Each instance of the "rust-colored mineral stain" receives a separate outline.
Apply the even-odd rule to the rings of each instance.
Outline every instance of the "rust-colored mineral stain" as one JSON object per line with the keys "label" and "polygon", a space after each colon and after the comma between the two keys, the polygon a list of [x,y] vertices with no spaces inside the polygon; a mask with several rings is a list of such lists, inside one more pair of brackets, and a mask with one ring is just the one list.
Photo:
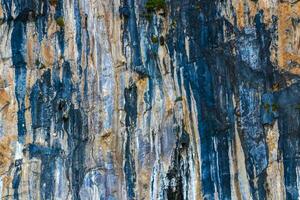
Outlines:
{"label": "rust-colored mineral stain", "polygon": [[4,17],[2,5],[0,5],[0,19],[2,19]]}
{"label": "rust-colored mineral stain", "polygon": [[10,103],[10,98],[5,89],[1,88],[3,89],[0,89],[0,109],[2,109],[2,108]]}
{"label": "rust-colored mineral stain", "polygon": [[12,156],[12,152],[11,143],[17,139],[16,135],[7,135],[0,138],[0,176],[4,175],[8,170],[11,163],[13,159],[11,158]]}
{"label": "rust-colored mineral stain", "polygon": [[33,68],[35,64],[35,45],[37,41],[36,42],[36,37],[33,35],[29,35],[32,33],[28,33],[29,36],[27,42],[27,66]]}
{"label": "rust-colored mineral stain", "polygon": [[[300,62],[300,56],[298,52],[299,50],[299,45],[295,44],[294,39],[294,35],[297,30],[294,30],[292,22],[292,17],[297,17],[300,12],[300,4],[293,5],[287,2],[284,2],[279,4],[278,13],[279,20],[278,29],[278,62],[279,68],[283,69],[295,74],[300,74],[299,72]],[[298,25],[297,29],[299,29],[300,28]]]}
{"label": "rust-colored mineral stain", "polygon": [[54,51],[53,47],[52,47],[50,42],[44,41],[43,40],[41,47],[41,51],[42,57],[45,63],[43,63],[44,65],[49,66],[53,65],[54,61]]}
{"label": "rust-colored mineral stain", "polygon": [[237,23],[239,28],[240,29],[244,27],[244,2],[242,1],[238,1],[237,9],[236,13],[237,11],[237,17],[236,15],[237,19]]}

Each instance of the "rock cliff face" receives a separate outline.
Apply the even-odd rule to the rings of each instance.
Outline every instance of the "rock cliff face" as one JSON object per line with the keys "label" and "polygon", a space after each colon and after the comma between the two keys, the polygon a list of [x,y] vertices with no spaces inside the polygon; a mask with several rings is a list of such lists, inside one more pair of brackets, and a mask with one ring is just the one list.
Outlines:
{"label": "rock cliff face", "polygon": [[0,199],[23,200],[27,199],[118,200],[150,199],[189,200],[245,200],[282,199],[295,200],[300,199],[300,2],[295,0],[93,0],[0,0]]}

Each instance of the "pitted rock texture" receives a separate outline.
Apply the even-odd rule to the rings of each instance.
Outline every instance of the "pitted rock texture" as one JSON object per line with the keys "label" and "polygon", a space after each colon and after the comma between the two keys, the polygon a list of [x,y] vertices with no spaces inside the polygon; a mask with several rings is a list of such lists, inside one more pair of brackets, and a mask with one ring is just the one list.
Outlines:
{"label": "pitted rock texture", "polygon": [[91,200],[97,199],[106,200],[162,199],[175,200],[284,200],[296,200],[300,198],[300,17],[300,1],[293,0],[0,0],[0,199]]}

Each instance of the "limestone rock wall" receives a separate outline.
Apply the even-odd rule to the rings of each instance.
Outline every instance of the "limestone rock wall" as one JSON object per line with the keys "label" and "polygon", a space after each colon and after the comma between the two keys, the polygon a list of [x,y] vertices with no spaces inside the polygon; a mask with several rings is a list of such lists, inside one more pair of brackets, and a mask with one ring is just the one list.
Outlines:
{"label": "limestone rock wall", "polygon": [[[300,69],[300,2],[296,0],[103,0],[0,0],[0,199],[33,199],[132,200],[137,199],[202,200],[245,200],[282,199],[295,200],[300,198]],[[149,1],[157,3],[151,7]]]}

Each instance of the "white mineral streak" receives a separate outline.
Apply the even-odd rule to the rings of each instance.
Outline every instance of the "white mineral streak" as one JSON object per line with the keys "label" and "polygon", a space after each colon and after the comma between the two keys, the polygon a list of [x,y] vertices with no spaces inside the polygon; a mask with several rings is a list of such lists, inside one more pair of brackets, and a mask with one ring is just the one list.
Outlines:
{"label": "white mineral streak", "polygon": [[281,200],[286,199],[284,187],[284,181],[283,179],[284,175],[282,159],[279,159],[278,150],[279,133],[278,126],[278,122],[276,121],[272,127],[267,127],[267,141],[269,152],[269,165],[267,169],[267,187],[268,189],[267,198],[271,200]]}
{"label": "white mineral streak", "polygon": [[54,198],[57,199],[69,199],[71,198],[70,193],[68,186],[67,178],[65,173],[66,173],[64,169],[64,161],[60,158],[58,158],[55,163],[57,167],[56,168],[54,176],[56,181],[55,182],[55,191]]}
{"label": "white mineral streak", "polygon": [[[247,175],[245,161],[245,157],[242,145],[241,144],[239,133],[238,134],[237,121],[235,124],[235,134],[232,146],[231,147],[231,153],[232,151],[230,158],[232,158],[233,166],[229,166],[233,172],[231,181],[231,187],[234,187],[234,191],[232,188],[232,192],[236,194],[235,198],[245,200],[252,200],[252,197],[250,191],[250,187]],[[234,107],[239,107],[239,106],[235,99],[234,94],[232,98],[233,99]]]}
{"label": "white mineral streak", "polygon": [[0,199],[2,199],[3,193],[2,195],[3,187],[3,181],[1,176],[0,178]]}
{"label": "white mineral streak", "polygon": [[23,146],[23,145],[18,142],[16,142],[15,153],[15,158],[13,159],[17,160],[22,158],[23,156],[23,155],[22,151],[24,147]]}
{"label": "white mineral streak", "polygon": [[235,149],[236,154],[236,158],[237,168],[236,170],[238,175],[238,182],[240,191],[242,196],[241,196],[243,200],[250,200],[252,199],[250,191],[250,187],[249,184],[246,170],[244,153],[242,148],[239,136],[239,135],[236,131],[235,137],[236,151]]}
{"label": "white mineral streak", "polygon": [[237,181],[235,177],[235,164],[233,158],[234,158],[232,144],[230,142],[229,146],[229,150],[228,154],[229,156],[230,172],[230,178],[231,182],[230,180],[231,192],[232,200],[237,200],[238,198],[237,190],[236,187]]}
{"label": "white mineral streak", "polygon": [[193,192],[188,194],[190,195],[188,199],[194,199],[194,200],[198,199],[202,197],[201,188],[201,182],[199,181],[201,176],[201,152],[200,145],[198,145],[200,142],[200,138],[198,126],[198,113],[196,107],[196,103],[194,98],[194,94],[192,92],[191,97],[192,103],[191,114],[192,112],[191,121],[194,123],[191,123],[191,130],[193,140],[192,145],[190,151],[192,155],[192,158],[190,162],[194,164],[189,166],[193,166],[195,167],[191,167],[192,179],[190,185],[193,189]]}
{"label": "white mineral streak", "polygon": [[[123,60],[121,55],[120,26],[120,22],[118,10],[118,3],[107,1],[100,4],[96,1],[86,1],[83,2],[83,13],[88,17],[86,21],[87,33],[84,33],[82,41],[89,39],[90,48],[90,52],[85,62],[89,67],[86,69],[88,73],[87,80],[89,86],[88,89],[87,106],[89,118],[89,131],[94,134],[90,136],[92,140],[89,148],[92,154],[88,159],[91,164],[89,168],[93,169],[94,165],[106,165],[103,170],[108,170],[107,174],[100,172],[96,169],[93,173],[87,174],[85,180],[88,181],[95,178],[95,175],[102,177],[105,181],[100,182],[96,181],[92,181],[92,186],[87,185],[83,185],[81,189],[81,197],[87,199],[95,199],[95,195],[102,198],[108,195],[111,198],[117,198],[116,194],[122,199],[122,190],[124,189],[121,182],[122,178],[118,168],[121,165],[114,158],[113,165],[110,157],[117,158],[118,156],[118,142],[122,130],[119,126],[119,122],[117,112],[121,114],[119,102],[120,91],[124,91],[124,83],[122,83],[123,73],[116,75],[115,70],[123,65]],[[120,174],[117,179],[115,173]],[[112,166],[115,170],[110,169]],[[83,47],[86,45],[84,41]]]}
{"label": "white mineral streak", "polygon": [[[300,191],[300,167],[298,166],[296,167],[297,181],[297,189],[299,193]],[[300,195],[298,198],[298,200],[300,199]]]}

